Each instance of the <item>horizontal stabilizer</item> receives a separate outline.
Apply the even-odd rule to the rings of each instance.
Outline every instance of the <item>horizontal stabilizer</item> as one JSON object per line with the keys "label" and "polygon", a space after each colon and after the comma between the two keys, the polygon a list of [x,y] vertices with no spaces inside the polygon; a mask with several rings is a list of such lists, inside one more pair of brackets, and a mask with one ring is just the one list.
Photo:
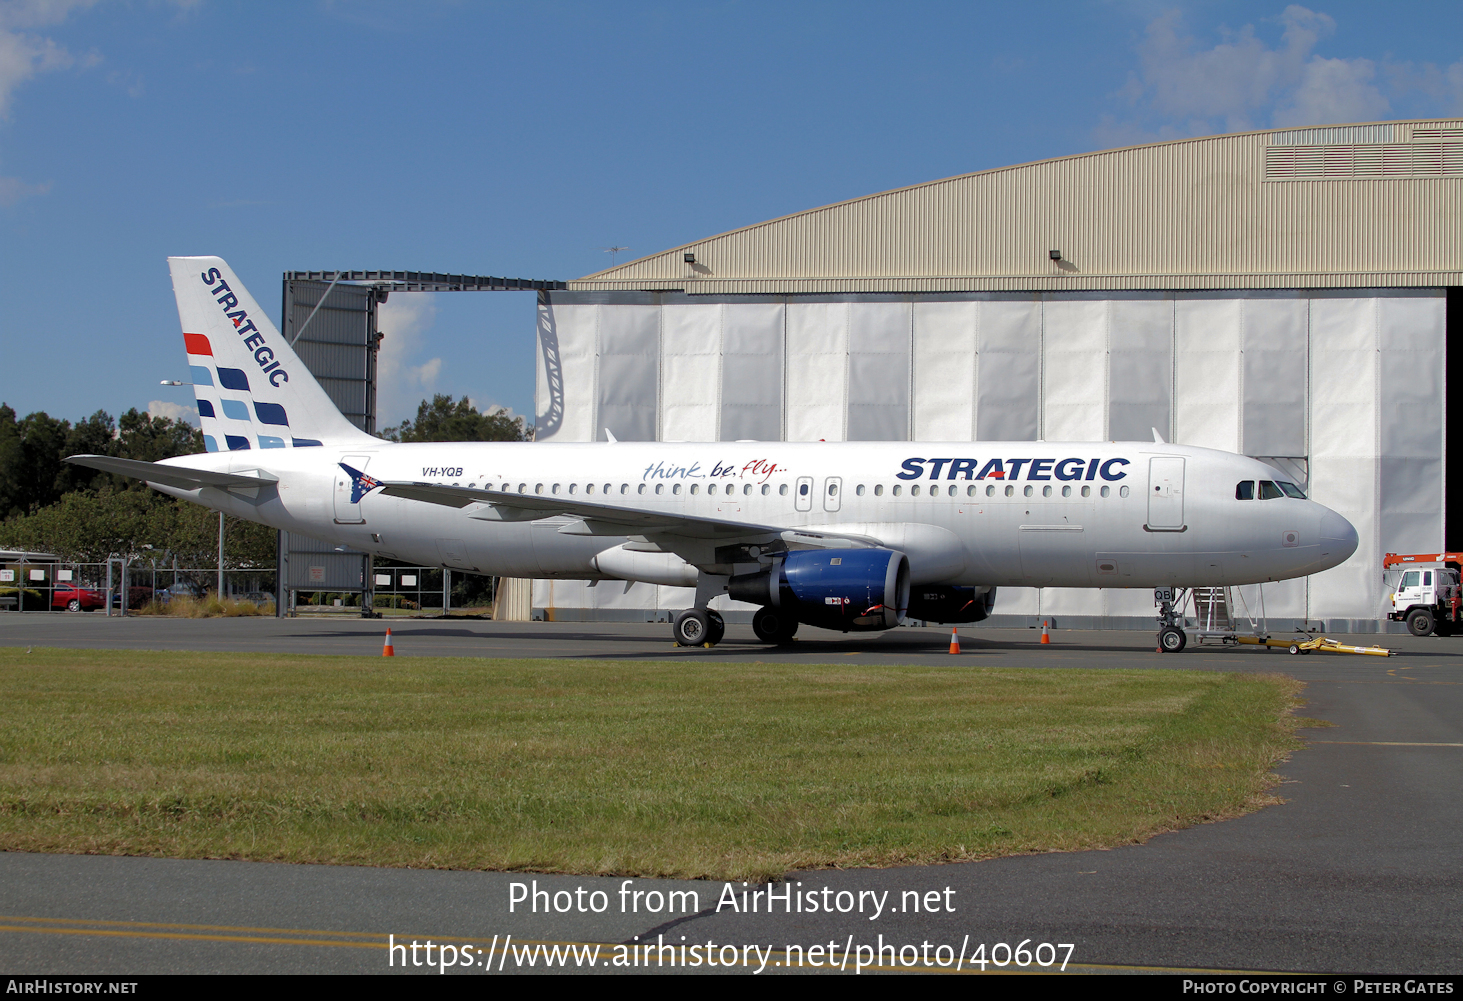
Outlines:
{"label": "horizontal stabilizer", "polygon": [[67,457],[65,461],[69,463],[186,490],[198,489],[202,487],[239,488],[266,486],[277,482],[277,478],[261,471],[254,475],[222,472],[106,456],[85,454]]}

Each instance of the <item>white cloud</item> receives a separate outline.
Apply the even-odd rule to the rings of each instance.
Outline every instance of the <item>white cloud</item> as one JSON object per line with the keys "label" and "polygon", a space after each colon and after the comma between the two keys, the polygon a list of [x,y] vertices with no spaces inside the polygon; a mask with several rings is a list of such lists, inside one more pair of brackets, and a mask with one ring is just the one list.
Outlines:
{"label": "white cloud", "polygon": [[405,418],[414,418],[418,402],[434,393],[441,372],[442,358],[433,358],[413,365],[426,333],[436,320],[436,307],[433,293],[394,292],[378,310],[378,329],[384,334],[378,359],[378,425],[383,427],[398,423]]}
{"label": "white cloud", "polygon": [[8,207],[15,204],[22,199],[34,195],[41,195],[47,193],[52,185],[48,182],[39,184],[31,184],[24,182],[21,178],[0,176],[0,207]]}
{"label": "white cloud", "polygon": [[49,38],[9,31],[0,28],[0,117],[8,117],[12,97],[16,87],[40,73],[70,67],[76,61],[71,54]]}
{"label": "white cloud", "polygon": [[469,397],[470,404],[483,414],[492,414],[501,412],[511,420],[518,419],[523,416],[519,414],[511,407],[496,403],[482,404],[477,398]]}
{"label": "white cloud", "polygon": [[1392,107],[1375,82],[1377,64],[1366,58],[1332,58],[1316,54],[1315,49],[1337,26],[1330,16],[1293,3],[1283,9],[1277,20],[1282,29],[1278,44],[1272,46],[1257,35],[1253,24],[1236,30],[1222,29],[1220,41],[1206,49],[1184,30],[1181,14],[1172,10],[1152,20],[1137,48],[1140,67],[1115,96],[1130,105],[1137,120],[1107,117],[1096,131],[1104,141],[1143,141],[1281,126],[1374,120],[1388,116]]}
{"label": "white cloud", "polygon": [[147,409],[149,416],[153,418],[165,417],[177,421],[185,422],[194,426],[199,426],[198,413],[196,407],[187,406],[169,401],[155,400],[149,402]]}
{"label": "white cloud", "polygon": [[1431,63],[1419,65],[1408,62],[1387,62],[1383,64],[1383,72],[1389,78],[1392,91],[1399,93],[1417,91],[1438,103],[1440,116],[1449,115],[1463,115],[1463,60],[1441,68]]}
{"label": "white cloud", "polygon": [[1338,122],[1373,121],[1386,117],[1391,105],[1372,82],[1375,75],[1375,64],[1365,59],[1329,59],[1315,57],[1306,64],[1301,82],[1290,96],[1288,105],[1277,108],[1273,116],[1273,124],[1301,126]]}
{"label": "white cloud", "polygon": [[[27,30],[59,23],[75,8],[88,5],[94,0],[6,0],[0,3],[0,120],[8,119],[14,93],[22,84],[41,73],[68,68],[78,63],[76,57],[50,38],[31,33]],[[0,207],[12,206],[24,198],[48,193],[51,183],[29,183],[18,177],[0,177]],[[92,65],[99,58],[93,54],[80,61],[85,65]]]}
{"label": "white cloud", "polygon": [[[40,73],[72,67],[77,61],[75,56],[51,39],[26,31],[63,22],[74,8],[89,6],[93,0],[14,0],[0,4],[0,118],[8,117],[11,100],[16,87]],[[92,56],[83,61],[89,64],[96,59]]]}

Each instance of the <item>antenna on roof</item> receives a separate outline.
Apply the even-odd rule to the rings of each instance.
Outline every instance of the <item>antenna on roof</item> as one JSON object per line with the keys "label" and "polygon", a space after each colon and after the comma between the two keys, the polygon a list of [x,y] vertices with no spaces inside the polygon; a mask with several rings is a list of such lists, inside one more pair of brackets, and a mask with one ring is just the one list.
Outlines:
{"label": "antenna on roof", "polygon": [[617,254],[632,249],[624,246],[612,246],[600,248],[605,252],[610,253],[612,261],[611,266],[614,267],[616,262]]}

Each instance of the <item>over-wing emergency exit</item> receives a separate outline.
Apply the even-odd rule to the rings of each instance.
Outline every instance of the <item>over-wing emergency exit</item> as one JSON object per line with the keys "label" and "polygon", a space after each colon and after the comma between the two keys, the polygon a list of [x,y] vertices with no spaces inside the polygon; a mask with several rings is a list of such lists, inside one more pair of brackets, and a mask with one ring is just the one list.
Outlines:
{"label": "over-wing emergency exit", "polygon": [[[207,452],[153,463],[76,455],[67,461],[141,478],[160,491],[239,517],[379,555],[476,573],[522,577],[634,581],[696,588],[694,601],[672,624],[676,641],[690,645],[718,643],[726,627],[711,602],[723,596],[757,605],[752,628],[764,642],[786,641],[803,624],[844,631],[889,629],[909,617],[943,623],[977,622],[991,613],[999,586],[1134,587],[1249,584],[1316,573],[1344,562],[1358,547],[1354,526],[1255,459],[1215,450],[1155,442],[1031,442],[392,443],[366,435],[343,417],[223,260],[197,256],[169,260]],[[1164,649],[1183,649],[1184,633],[1169,626],[1160,637]]]}

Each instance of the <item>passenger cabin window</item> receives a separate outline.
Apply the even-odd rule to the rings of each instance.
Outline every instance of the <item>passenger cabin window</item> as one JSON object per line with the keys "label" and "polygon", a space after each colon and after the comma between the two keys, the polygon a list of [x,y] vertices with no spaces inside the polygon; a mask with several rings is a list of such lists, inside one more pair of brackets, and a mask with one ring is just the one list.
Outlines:
{"label": "passenger cabin window", "polygon": [[1236,499],[1241,500],[1250,500],[1254,499],[1254,481],[1242,481],[1237,484],[1235,495]]}
{"label": "passenger cabin window", "polygon": [[1260,499],[1276,499],[1281,498],[1285,495],[1275,483],[1267,480],[1259,480],[1260,492]]}
{"label": "passenger cabin window", "polygon": [[1277,481],[1277,484],[1286,496],[1296,499],[1307,499],[1304,493],[1299,487],[1292,483],[1287,481]]}

